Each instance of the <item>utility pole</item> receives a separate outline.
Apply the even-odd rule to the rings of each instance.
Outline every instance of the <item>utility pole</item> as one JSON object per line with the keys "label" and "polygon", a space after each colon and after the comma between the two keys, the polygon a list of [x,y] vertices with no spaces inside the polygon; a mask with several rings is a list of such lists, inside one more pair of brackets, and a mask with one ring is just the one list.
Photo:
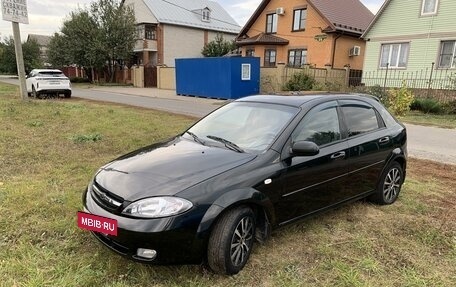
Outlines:
{"label": "utility pole", "polygon": [[1,5],[3,20],[12,22],[13,33],[15,46],[15,51],[17,67],[19,82],[20,80],[20,89],[21,95],[23,100],[27,100],[28,96],[26,87],[25,72],[24,62],[23,55],[20,33],[19,23],[28,24],[27,0],[1,0]]}
{"label": "utility pole", "polygon": [[19,23],[17,22],[12,22],[13,33],[15,45],[16,62],[17,64],[18,76],[20,84],[20,92],[23,100],[28,100],[28,95],[26,86],[25,69],[23,55],[22,45],[21,41]]}

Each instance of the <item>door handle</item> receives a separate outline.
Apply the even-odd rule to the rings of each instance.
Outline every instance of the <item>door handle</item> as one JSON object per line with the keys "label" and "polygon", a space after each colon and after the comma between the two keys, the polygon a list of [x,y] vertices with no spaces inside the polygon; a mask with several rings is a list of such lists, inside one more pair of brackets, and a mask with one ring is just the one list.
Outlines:
{"label": "door handle", "polygon": [[331,155],[331,159],[333,159],[344,158],[346,154],[344,153],[346,152],[341,151],[343,152],[338,152]]}
{"label": "door handle", "polygon": [[378,141],[380,144],[384,144],[389,142],[390,140],[390,138],[388,137],[383,137],[385,138],[382,138]]}

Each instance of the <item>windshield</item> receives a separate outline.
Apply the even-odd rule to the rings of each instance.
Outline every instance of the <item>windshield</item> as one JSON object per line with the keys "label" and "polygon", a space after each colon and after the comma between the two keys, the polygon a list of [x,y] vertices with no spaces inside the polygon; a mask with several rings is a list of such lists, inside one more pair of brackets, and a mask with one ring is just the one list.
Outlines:
{"label": "windshield", "polygon": [[274,141],[285,126],[297,113],[299,108],[275,104],[259,103],[235,102],[224,106],[213,113],[206,117],[189,129],[189,132],[195,135],[206,143],[218,141],[223,143],[237,146],[243,151],[255,153],[260,153],[267,149]]}

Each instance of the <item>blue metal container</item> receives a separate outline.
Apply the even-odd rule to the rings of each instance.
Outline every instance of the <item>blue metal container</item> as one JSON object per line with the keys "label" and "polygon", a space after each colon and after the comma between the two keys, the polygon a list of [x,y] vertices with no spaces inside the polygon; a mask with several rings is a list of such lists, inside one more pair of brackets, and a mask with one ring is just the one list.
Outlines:
{"label": "blue metal container", "polygon": [[202,58],[176,59],[176,92],[178,95],[225,99],[235,99],[250,95],[258,94],[260,82],[260,58],[256,57],[216,57],[212,58]]}

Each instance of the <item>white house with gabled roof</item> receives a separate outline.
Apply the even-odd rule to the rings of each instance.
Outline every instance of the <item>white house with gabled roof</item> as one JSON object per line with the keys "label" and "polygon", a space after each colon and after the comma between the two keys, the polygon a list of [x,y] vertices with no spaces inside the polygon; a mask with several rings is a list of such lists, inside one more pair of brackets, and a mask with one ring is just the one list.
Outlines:
{"label": "white house with gabled roof", "polygon": [[215,39],[217,34],[221,34],[225,40],[233,40],[239,32],[242,29],[220,4],[214,1],[201,0],[123,0],[121,4],[130,6],[134,9],[137,25],[137,41],[135,47],[135,51],[137,58],[137,63],[147,66],[164,65],[173,67],[175,58],[203,57],[201,52],[205,44]]}

